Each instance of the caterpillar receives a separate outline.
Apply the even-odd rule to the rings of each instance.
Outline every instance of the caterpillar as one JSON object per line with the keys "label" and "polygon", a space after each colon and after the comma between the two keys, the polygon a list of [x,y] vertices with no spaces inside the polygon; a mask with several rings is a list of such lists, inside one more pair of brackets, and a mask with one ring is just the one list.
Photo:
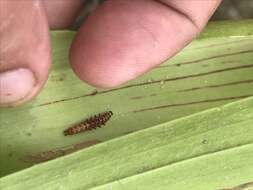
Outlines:
{"label": "caterpillar", "polygon": [[103,125],[110,119],[113,114],[113,112],[111,111],[106,111],[108,112],[101,113],[92,117],[89,118],[80,123],[69,128],[63,131],[65,136],[70,135],[74,135],[83,132],[95,129],[98,127],[100,128]]}

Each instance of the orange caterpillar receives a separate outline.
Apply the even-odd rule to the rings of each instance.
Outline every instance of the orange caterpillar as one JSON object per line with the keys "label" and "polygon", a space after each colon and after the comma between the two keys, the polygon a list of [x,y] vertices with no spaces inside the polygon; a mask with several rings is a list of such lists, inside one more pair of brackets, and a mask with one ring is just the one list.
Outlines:
{"label": "orange caterpillar", "polygon": [[90,118],[76,125],[65,130],[64,133],[65,136],[70,135],[74,135],[83,132],[95,129],[98,127],[101,127],[103,125],[110,119],[113,114],[113,112],[111,111],[106,111],[108,112],[101,113]]}

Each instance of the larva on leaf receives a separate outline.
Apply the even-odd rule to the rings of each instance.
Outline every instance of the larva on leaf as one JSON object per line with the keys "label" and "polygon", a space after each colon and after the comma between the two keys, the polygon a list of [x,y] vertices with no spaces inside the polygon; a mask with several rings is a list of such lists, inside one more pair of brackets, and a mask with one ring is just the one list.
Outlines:
{"label": "larva on leaf", "polygon": [[108,112],[101,113],[92,117],[89,118],[80,123],[65,130],[64,133],[65,136],[70,135],[74,135],[83,132],[95,129],[99,127],[99,128],[103,125],[110,119],[113,114],[113,112],[111,111],[106,111]]}

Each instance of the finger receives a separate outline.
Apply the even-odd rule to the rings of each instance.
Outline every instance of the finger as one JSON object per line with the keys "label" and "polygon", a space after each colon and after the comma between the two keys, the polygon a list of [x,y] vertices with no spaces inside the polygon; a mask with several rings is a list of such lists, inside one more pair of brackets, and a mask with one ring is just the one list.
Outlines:
{"label": "finger", "polygon": [[101,6],[88,19],[80,28],[72,45],[70,57],[72,66],[76,74],[83,80],[93,85],[103,87],[112,87],[121,84],[138,76],[146,72],[172,56],[192,40],[202,29],[220,2],[220,0],[166,0],[162,1],[150,0],[140,0],[136,1],[126,0],[108,0]]}
{"label": "finger", "polygon": [[0,105],[13,105],[20,104],[29,100],[38,94],[38,93],[47,79],[50,63],[50,47],[48,26],[44,9],[41,1],[37,0],[21,0],[17,1],[1,0],[0,3],[0,75]]}
{"label": "finger", "polygon": [[71,26],[75,20],[83,5],[85,1],[83,0],[44,0],[48,18],[48,23],[49,21],[50,28],[54,29],[58,29],[67,28]]}

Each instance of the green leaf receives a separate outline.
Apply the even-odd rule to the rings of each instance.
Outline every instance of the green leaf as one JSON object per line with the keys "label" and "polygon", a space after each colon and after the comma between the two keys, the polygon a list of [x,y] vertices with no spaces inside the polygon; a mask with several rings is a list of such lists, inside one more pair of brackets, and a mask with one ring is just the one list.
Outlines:
{"label": "green leaf", "polygon": [[[53,56],[53,67],[44,90],[33,102],[21,107],[0,109],[0,177],[31,166],[35,164],[56,158],[97,143],[104,142],[136,131],[141,130],[211,108],[248,97],[253,96],[253,20],[238,22],[220,22],[210,24],[200,37],[188,46],[173,59],[169,60],[145,75],[122,86],[110,90],[94,88],[80,81],[73,73],[68,64],[68,51],[75,32],[69,31],[52,31]],[[106,110],[112,110],[115,114],[105,127],[97,130],[70,137],[63,136],[63,130],[75,123]]]}
{"label": "green leaf", "polygon": [[3,190],[8,189],[45,189],[49,190],[58,189],[90,189],[94,190],[111,189],[127,189],[131,190],[136,189],[169,189],[178,190],[185,189],[204,190],[222,189],[242,185],[253,181],[253,97],[248,99],[172,121],[144,130],[105,142],[82,151],[42,164],[35,166],[0,179],[0,183]]}

